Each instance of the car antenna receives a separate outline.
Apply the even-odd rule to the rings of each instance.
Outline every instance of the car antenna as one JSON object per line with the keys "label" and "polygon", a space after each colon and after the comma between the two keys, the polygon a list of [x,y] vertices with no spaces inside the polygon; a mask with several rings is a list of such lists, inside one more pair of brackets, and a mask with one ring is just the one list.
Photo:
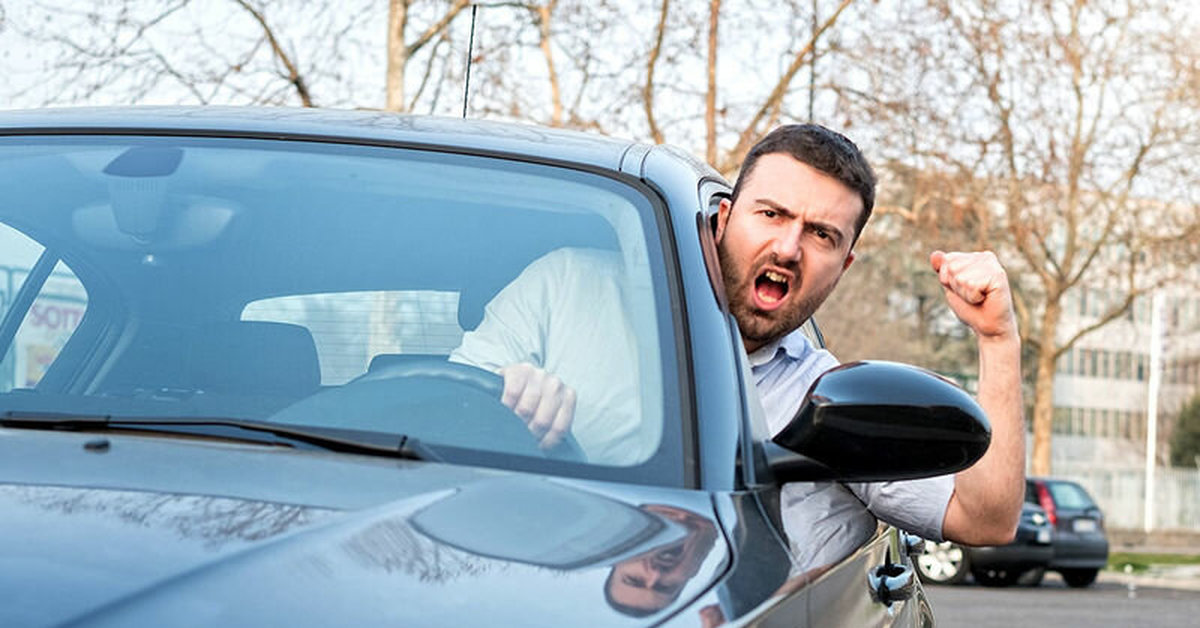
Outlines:
{"label": "car antenna", "polygon": [[463,120],[467,118],[470,77],[471,68],[473,59],[473,45],[476,27],[477,4],[472,3],[470,34],[466,63],[466,67],[463,100],[463,110],[462,114]]}

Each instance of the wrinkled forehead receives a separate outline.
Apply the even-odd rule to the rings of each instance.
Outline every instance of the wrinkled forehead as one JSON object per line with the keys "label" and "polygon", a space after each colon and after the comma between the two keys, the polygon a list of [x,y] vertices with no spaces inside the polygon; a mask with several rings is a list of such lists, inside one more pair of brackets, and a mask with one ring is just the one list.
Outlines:
{"label": "wrinkled forehead", "polygon": [[852,187],[834,176],[784,152],[775,152],[761,155],[751,167],[740,175],[733,204],[735,210],[760,204],[772,204],[795,213],[803,212],[806,218],[817,219],[833,224],[850,236],[855,236],[864,215],[864,202],[861,195]]}
{"label": "wrinkled forehead", "polygon": [[744,216],[757,209],[769,208],[787,216],[800,219],[807,223],[818,224],[828,229],[835,229],[849,240],[855,236],[862,213],[862,203],[855,194],[846,195],[808,194],[802,184],[789,189],[782,186],[761,189],[747,188],[734,204],[734,213]]}

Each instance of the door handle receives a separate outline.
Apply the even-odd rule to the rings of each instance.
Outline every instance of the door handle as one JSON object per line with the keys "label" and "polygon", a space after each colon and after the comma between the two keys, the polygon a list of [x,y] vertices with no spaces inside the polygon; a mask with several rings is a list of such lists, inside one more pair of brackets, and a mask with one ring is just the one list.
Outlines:
{"label": "door handle", "polygon": [[873,600],[889,606],[893,603],[910,599],[916,590],[916,579],[912,568],[899,564],[889,563],[873,568],[868,575],[868,585]]}
{"label": "door handle", "polygon": [[923,553],[925,546],[925,540],[921,537],[904,531],[900,531],[901,544],[909,557],[915,557]]}

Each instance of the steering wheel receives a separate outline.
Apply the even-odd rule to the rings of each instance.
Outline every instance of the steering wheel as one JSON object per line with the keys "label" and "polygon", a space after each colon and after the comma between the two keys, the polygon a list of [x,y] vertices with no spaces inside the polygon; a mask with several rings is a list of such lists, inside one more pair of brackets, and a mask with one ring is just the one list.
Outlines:
{"label": "steering wheel", "polygon": [[490,371],[438,357],[405,356],[405,360],[371,370],[339,387],[323,391],[280,412],[272,421],[315,423],[311,416],[337,417],[349,427],[384,431],[397,428],[391,417],[403,410],[407,430],[419,438],[426,434],[430,441],[494,451],[498,450],[581,463],[587,459],[576,439],[568,433],[555,447],[544,449],[539,447],[523,421],[500,401],[503,391],[503,378]]}
{"label": "steering wheel", "polygon": [[503,379],[500,375],[474,366],[432,357],[414,357],[404,361],[383,366],[367,372],[353,379],[349,384],[364,382],[414,377],[436,378],[471,387],[500,399],[503,392]]}

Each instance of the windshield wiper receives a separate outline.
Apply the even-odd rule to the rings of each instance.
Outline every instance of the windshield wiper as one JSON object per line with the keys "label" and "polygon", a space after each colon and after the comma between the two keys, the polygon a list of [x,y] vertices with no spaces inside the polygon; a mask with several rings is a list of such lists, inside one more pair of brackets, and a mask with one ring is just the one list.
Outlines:
{"label": "windshield wiper", "polygon": [[[329,451],[383,456],[417,460],[438,460],[442,459],[431,448],[415,438],[399,434],[319,426],[287,425],[252,420],[220,417],[190,417],[175,419],[22,411],[6,411],[0,418],[0,426],[12,428],[89,432],[111,430],[127,430],[191,434],[280,445],[294,446],[298,442]],[[286,440],[264,438],[262,434],[269,434]]]}

